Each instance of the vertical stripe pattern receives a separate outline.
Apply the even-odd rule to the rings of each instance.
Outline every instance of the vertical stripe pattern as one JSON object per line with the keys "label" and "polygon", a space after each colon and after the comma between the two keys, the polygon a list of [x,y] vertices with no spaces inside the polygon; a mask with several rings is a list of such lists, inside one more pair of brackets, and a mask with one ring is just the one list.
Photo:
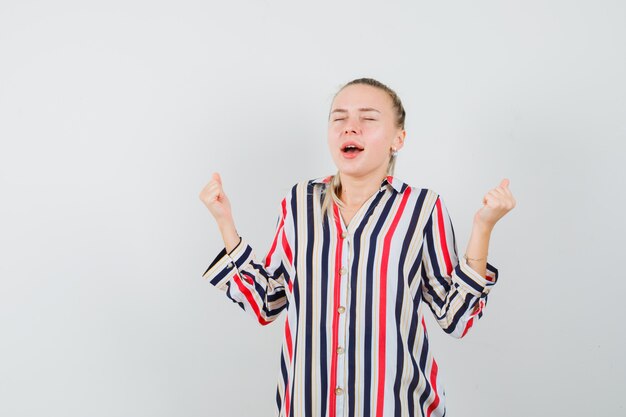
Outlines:
{"label": "vertical stripe pattern", "polygon": [[417,416],[438,417],[445,415],[445,392],[439,377],[439,367],[430,350],[422,306],[426,304],[443,330],[456,338],[463,338],[483,315],[490,289],[497,282],[498,270],[488,263],[486,276],[481,276],[458,256],[452,223],[441,197],[432,190],[411,187],[394,177],[385,177],[378,192],[371,196],[346,226],[336,205],[327,213],[322,213],[321,206],[329,177],[297,183],[281,202],[279,218],[270,248],[260,263],[245,238],[229,254],[222,250],[202,275],[262,326],[274,322],[285,309],[284,331],[275,401],[278,417],[350,417]]}

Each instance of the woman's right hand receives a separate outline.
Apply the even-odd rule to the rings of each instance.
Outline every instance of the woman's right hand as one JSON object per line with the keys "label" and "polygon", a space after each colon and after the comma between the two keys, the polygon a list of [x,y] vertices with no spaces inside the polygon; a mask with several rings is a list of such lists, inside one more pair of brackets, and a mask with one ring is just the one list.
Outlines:
{"label": "woman's right hand", "polygon": [[232,222],[232,213],[229,200],[224,192],[220,175],[217,173],[213,173],[212,177],[208,184],[203,188],[199,195],[202,202],[206,205],[218,224],[221,224],[225,222]]}

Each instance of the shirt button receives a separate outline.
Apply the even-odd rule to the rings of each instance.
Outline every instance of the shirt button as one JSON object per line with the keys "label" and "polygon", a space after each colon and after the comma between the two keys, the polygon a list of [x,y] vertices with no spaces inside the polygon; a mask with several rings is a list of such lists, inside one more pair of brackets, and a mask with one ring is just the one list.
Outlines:
{"label": "shirt button", "polygon": [[343,393],[343,389],[339,387],[337,387],[335,391],[336,393],[336,395],[342,395]]}
{"label": "shirt button", "polygon": [[229,269],[233,267],[234,266],[232,262],[231,262],[227,264],[227,268]]}
{"label": "shirt button", "polygon": [[337,354],[342,354],[344,351],[345,350],[341,347],[338,347],[337,350]]}
{"label": "shirt button", "polygon": [[345,308],[344,306],[340,306],[338,309],[339,314],[341,314],[345,312]]}
{"label": "shirt button", "polygon": [[344,240],[346,238],[348,234],[346,234],[348,233],[344,231],[345,232],[342,232],[341,236]]}
{"label": "shirt button", "polygon": [[340,270],[340,275],[345,275],[347,272],[347,268],[343,267]]}

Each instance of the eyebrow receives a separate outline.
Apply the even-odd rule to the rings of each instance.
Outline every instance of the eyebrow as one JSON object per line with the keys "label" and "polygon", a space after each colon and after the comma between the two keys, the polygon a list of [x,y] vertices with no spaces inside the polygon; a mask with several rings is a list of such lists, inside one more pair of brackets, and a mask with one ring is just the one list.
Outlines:
{"label": "eyebrow", "polygon": [[[380,113],[382,113],[380,111],[374,108],[369,107],[365,107],[363,108],[362,108],[357,109],[361,112],[365,112],[374,111]],[[345,109],[339,108],[338,109],[334,109],[331,113],[331,114],[336,113],[345,113],[349,112]]]}

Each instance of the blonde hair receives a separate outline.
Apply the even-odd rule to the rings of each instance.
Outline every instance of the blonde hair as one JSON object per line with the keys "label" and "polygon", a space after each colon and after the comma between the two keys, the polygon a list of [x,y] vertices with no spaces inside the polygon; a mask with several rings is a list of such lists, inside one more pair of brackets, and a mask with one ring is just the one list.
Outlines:
{"label": "blonde hair", "polygon": [[[405,119],[406,113],[399,97],[393,90],[384,84],[372,78],[361,78],[350,81],[340,88],[336,95],[348,86],[358,84],[367,85],[381,89],[389,95],[392,100],[393,107],[396,113],[396,124],[399,129],[404,129]],[[326,188],[323,199],[322,208],[322,213],[325,214],[330,210],[331,204],[331,200],[335,202],[340,208],[343,204],[339,197],[342,192],[342,185],[338,171],[336,175],[331,176]],[[387,176],[393,176],[397,157],[395,152],[390,154],[390,158],[387,169]]]}

